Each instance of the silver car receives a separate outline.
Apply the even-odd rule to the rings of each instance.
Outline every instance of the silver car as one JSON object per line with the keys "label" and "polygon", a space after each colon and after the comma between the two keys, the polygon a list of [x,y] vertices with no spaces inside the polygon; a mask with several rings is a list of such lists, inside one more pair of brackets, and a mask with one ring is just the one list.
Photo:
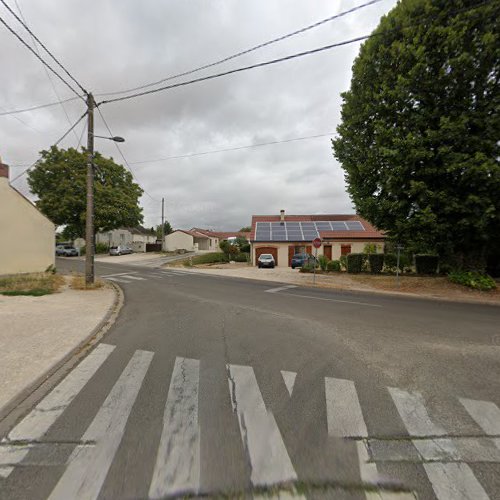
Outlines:
{"label": "silver car", "polygon": [[110,255],[118,256],[122,255],[131,254],[133,253],[133,250],[129,247],[121,245],[117,246],[114,246],[110,247],[109,254]]}
{"label": "silver car", "polygon": [[67,256],[65,257],[73,256],[77,256],[79,255],[78,250],[74,247],[70,245],[57,245],[56,248],[55,252],[57,256]]}

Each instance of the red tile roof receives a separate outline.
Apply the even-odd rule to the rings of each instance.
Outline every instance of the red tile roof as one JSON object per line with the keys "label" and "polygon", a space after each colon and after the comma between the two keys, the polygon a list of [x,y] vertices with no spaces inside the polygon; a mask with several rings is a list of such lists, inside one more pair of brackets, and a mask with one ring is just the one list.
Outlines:
{"label": "red tile roof", "polygon": [[[321,237],[327,239],[334,239],[338,238],[343,239],[384,239],[384,233],[376,229],[373,225],[357,214],[316,214],[312,215],[285,215],[284,222],[303,222],[326,221],[359,221],[365,229],[365,231],[328,231],[320,232]],[[256,222],[278,222],[282,219],[280,215],[253,215],[252,220],[251,231],[249,241],[255,241]]]}

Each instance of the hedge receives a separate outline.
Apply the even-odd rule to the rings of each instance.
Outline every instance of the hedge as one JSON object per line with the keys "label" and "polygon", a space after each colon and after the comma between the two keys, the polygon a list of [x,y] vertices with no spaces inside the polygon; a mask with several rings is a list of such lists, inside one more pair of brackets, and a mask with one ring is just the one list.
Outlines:
{"label": "hedge", "polygon": [[341,272],[341,264],[339,260],[332,260],[327,263],[327,271]]}
{"label": "hedge", "polygon": [[425,254],[415,254],[415,262],[416,270],[417,274],[436,274],[438,268],[439,262],[439,258],[437,255]]}
{"label": "hedge", "polygon": [[363,263],[365,259],[365,254],[359,253],[352,253],[347,255],[347,273],[360,273],[363,267]]}
{"label": "hedge", "polygon": [[369,254],[368,259],[369,260],[370,272],[373,274],[377,274],[381,273],[384,263],[384,255],[382,254]]}
{"label": "hedge", "polygon": [[494,280],[489,275],[475,272],[454,271],[456,272],[452,272],[448,275],[449,281],[466,286],[477,290],[488,291],[496,288],[496,284]]}

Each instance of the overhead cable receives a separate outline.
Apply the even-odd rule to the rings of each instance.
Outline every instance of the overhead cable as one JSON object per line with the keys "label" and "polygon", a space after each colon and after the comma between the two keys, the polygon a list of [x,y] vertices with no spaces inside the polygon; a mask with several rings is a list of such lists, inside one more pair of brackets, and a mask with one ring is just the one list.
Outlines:
{"label": "overhead cable", "polygon": [[[65,139],[70,132],[82,121],[87,114],[86,110],[80,117],[64,134],[64,135],[59,138],[52,146],[56,146]],[[10,181],[11,184],[18,179],[24,175],[36,165],[40,159],[39,157],[38,159],[22,172],[15,177],[11,180]]]}
{"label": "overhead cable", "polygon": [[[128,161],[125,156],[122,150],[116,141],[112,141],[115,145],[119,153],[131,174],[147,196],[154,201],[160,201],[155,198],[148,192],[146,190],[140,183]],[[111,137],[115,137],[98,106],[97,109],[106,128]]]}
{"label": "overhead cable", "polygon": [[0,112],[0,116],[5,116],[22,113],[36,110],[59,105],[62,103],[65,103],[79,99],[84,96],[77,95],[79,97],[73,97],[65,99],[60,101],[44,104],[32,106],[27,108],[11,110]]}
{"label": "overhead cable", "polygon": [[80,98],[81,98],[80,94],[65,80],[61,76],[42,58],[22,39],[20,35],[11,28],[4,19],[0,15],[0,22],[34,55],[38,59],[55,75],[74,93]]}
{"label": "overhead cable", "polygon": [[155,159],[130,162],[131,165],[136,165],[140,164],[153,163],[178,159],[187,158],[218,153],[240,150],[265,146],[286,143],[311,139],[331,136],[335,134],[333,133],[312,135],[293,138],[283,140],[279,140],[262,143],[252,144],[227,148],[186,154]]}
{"label": "overhead cable", "polygon": [[[26,30],[38,43],[45,51],[56,63],[70,78],[80,89],[85,95],[87,92],[83,87],[71,74],[59,61],[31,30],[27,25],[24,20],[19,17],[6,2],[5,0],[0,0],[0,1],[6,8],[16,19]],[[37,56],[41,59],[39,55]]]}
{"label": "overhead cable", "polygon": [[322,25],[369,6],[373,4],[381,2],[383,0],[370,0],[370,1],[340,13],[319,21],[300,29],[265,42],[252,47],[211,63],[206,64],[191,70],[164,78],[160,80],[132,88],[120,91],[110,92],[97,94],[97,96],[104,96],[128,93],[157,85],[173,79],[189,75],[200,71],[223,63],[247,54],[270,45],[276,43],[305,32]]}

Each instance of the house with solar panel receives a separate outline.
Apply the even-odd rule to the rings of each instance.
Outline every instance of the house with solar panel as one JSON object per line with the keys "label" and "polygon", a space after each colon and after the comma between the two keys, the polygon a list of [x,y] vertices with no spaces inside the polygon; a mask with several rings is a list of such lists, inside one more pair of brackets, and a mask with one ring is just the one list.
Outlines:
{"label": "house with solar panel", "polygon": [[250,237],[252,263],[256,266],[258,257],[262,254],[267,253],[272,254],[278,267],[291,266],[291,260],[294,254],[305,253],[313,253],[312,241],[316,238],[320,238],[323,242],[318,250],[318,255],[325,255],[328,259],[337,260],[343,255],[351,253],[362,253],[367,243],[375,243],[378,252],[383,252],[384,246],[384,233],[378,230],[367,221],[358,215],[354,214],[348,215],[337,214],[331,215],[285,215],[285,211],[281,210],[279,215],[253,215]]}

